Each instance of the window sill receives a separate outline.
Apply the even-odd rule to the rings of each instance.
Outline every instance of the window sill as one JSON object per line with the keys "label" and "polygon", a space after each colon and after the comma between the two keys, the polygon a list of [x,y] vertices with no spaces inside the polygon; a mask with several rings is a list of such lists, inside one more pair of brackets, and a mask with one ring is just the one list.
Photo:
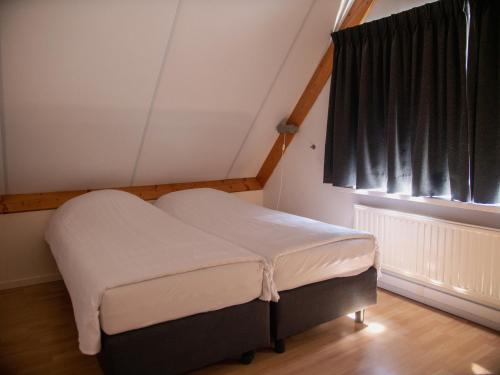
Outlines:
{"label": "window sill", "polygon": [[334,189],[344,192],[349,192],[358,195],[378,197],[391,199],[408,201],[428,204],[436,206],[449,207],[454,208],[471,210],[492,213],[496,213],[500,214],[500,205],[487,205],[447,200],[445,199],[425,197],[415,197],[404,194],[391,194],[379,191],[373,190],[356,189],[339,187],[334,187]]}

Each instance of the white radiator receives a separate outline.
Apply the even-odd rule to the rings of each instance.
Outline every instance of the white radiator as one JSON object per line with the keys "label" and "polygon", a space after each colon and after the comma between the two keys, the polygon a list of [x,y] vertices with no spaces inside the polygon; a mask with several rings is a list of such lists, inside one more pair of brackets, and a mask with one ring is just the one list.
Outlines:
{"label": "white radiator", "polygon": [[356,205],[354,223],[355,228],[373,233],[377,238],[381,253],[382,273],[392,274],[489,307],[500,309],[500,230],[469,225],[395,211]]}

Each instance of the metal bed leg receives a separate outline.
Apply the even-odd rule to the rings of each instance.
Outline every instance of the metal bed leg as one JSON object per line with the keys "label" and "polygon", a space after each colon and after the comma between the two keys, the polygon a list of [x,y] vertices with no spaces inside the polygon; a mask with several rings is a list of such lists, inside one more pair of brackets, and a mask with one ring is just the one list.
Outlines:
{"label": "metal bed leg", "polygon": [[365,310],[366,309],[362,309],[360,310],[355,312],[355,322],[358,323],[362,323],[364,322]]}

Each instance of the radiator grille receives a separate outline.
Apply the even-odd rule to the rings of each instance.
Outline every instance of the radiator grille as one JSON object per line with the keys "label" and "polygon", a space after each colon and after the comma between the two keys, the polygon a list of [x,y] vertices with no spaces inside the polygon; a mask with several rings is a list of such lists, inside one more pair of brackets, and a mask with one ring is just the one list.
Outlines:
{"label": "radiator grille", "polygon": [[500,230],[474,226],[389,210],[356,205],[354,223],[355,228],[371,232],[376,236],[380,247],[382,268],[383,272],[392,273],[462,297],[492,307],[500,308]]}

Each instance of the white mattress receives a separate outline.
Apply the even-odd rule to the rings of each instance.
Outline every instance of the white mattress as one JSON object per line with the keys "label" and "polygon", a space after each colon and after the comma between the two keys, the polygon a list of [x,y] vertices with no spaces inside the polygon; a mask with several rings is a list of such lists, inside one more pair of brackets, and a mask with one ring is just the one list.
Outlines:
{"label": "white mattress", "polygon": [[278,292],[336,277],[354,276],[373,266],[378,267],[378,252],[375,238],[371,234],[347,228],[340,227],[258,206],[244,201],[227,193],[211,189],[193,189],[166,194],[154,204],[171,215],[186,223],[236,244],[264,257],[272,274],[271,291],[275,302],[279,297]]}
{"label": "white mattress", "polygon": [[[185,224],[137,197],[121,191],[103,190],[85,194],[70,200],[57,209],[50,219],[45,235],[71,297],[79,338],[80,350],[86,354],[96,354],[100,349],[101,322],[109,332],[118,332],[125,328],[138,328],[157,322],[229,306],[258,297],[269,300],[268,281],[271,275],[263,258],[234,244]],[[176,287],[176,282],[199,286],[198,290]],[[241,280],[237,271],[243,271],[250,280]],[[236,296],[238,286],[244,286],[241,296]],[[204,295],[197,301],[191,301],[194,295]],[[173,297],[174,301],[165,301],[160,297]],[[266,280],[257,287],[257,280]],[[148,298],[154,299],[144,305]]]}
{"label": "white mattress", "polygon": [[368,239],[352,239],[327,244],[288,254],[278,258],[274,267],[274,281],[277,291],[284,291],[313,283],[330,279],[334,277],[345,277],[357,275],[365,271],[374,264],[374,252],[369,249],[373,249],[373,242]]}
{"label": "white mattress", "polygon": [[258,262],[245,262],[218,266],[164,277],[109,289],[104,294],[101,302],[100,313],[100,321],[102,330],[108,334],[115,334],[204,312],[217,310],[226,307],[246,303],[259,297],[261,293],[263,273],[262,264]]}

